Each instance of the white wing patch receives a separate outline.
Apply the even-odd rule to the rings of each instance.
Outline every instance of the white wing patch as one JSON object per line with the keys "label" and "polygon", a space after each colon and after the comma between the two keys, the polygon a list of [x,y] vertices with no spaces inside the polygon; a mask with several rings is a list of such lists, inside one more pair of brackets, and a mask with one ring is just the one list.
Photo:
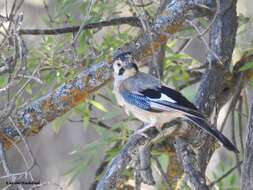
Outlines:
{"label": "white wing patch", "polygon": [[172,103],[176,103],[178,102],[174,100],[166,95],[162,93],[161,92],[161,97],[157,99],[153,98],[151,99],[153,100],[166,101]]}
{"label": "white wing patch", "polygon": [[154,102],[150,102],[151,109],[152,108],[156,110],[165,111],[171,112],[170,111],[176,110],[172,108],[165,105],[162,105],[158,103]]}

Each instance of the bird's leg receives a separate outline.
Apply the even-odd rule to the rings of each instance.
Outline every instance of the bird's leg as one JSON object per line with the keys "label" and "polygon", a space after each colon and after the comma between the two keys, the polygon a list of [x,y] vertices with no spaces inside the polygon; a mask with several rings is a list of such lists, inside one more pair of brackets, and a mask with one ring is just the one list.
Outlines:
{"label": "bird's leg", "polygon": [[147,134],[144,133],[145,131],[153,127],[156,127],[152,124],[148,124],[146,125],[142,128],[135,131],[134,134],[134,135],[137,134],[143,136],[147,138],[149,138]]}
{"label": "bird's leg", "polygon": [[162,127],[158,126],[156,126],[156,130],[157,129],[159,133],[163,135],[164,134],[162,130]]}

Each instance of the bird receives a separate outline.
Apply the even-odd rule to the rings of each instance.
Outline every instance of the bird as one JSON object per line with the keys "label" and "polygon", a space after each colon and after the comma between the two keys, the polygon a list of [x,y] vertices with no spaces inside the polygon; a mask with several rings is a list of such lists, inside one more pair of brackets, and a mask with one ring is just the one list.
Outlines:
{"label": "bird", "polygon": [[238,149],[234,146],[232,142],[219,131],[210,125],[208,119],[199,111],[197,107],[180,93],[164,84],[157,78],[147,73],[141,72],[137,66],[137,62],[134,58],[131,52],[123,52],[114,57],[112,62],[113,64],[113,75],[114,79],[113,88],[113,92],[115,95],[117,103],[123,108],[128,115],[131,113],[135,117],[144,123],[144,128],[137,130],[139,134],[143,134],[148,129],[154,127],[160,131],[161,131],[163,125],[179,118],[192,123],[219,141],[224,147],[233,152],[238,153]]}

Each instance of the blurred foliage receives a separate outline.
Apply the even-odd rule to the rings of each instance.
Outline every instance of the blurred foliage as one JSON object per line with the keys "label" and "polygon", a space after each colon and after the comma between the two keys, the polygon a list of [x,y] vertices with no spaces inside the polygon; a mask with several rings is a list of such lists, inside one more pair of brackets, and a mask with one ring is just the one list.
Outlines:
{"label": "blurred foliage", "polygon": [[[238,54],[239,55],[238,57],[244,57],[248,56],[253,55],[253,36],[251,31],[253,30],[253,18],[251,17],[247,17],[242,14],[241,13],[238,17],[239,26],[238,26],[236,43],[235,50],[236,50],[234,54]],[[240,69],[240,71],[250,71],[252,68],[253,70],[253,62],[251,61],[247,61]],[[251,80],[249,82],[250,85],[253,86],[253,79],[251,76]],[[237,57],[236,61],[239,59]]]}
{"label": "blurred foliage", "polygon": [[164,69],[164,80],[166,83],[170,83],[177,88],[181,83],[189,82],[190,76],[186,69],[188,69],[192,66],[197,64],[198,62],[193,58],[189,55],[184,53],[175,53],[175,50],[172,48],[175,48],[177,42],[178,41],[174,40],[169,42],[168,43],[166,46],[166,54],[163,67]]}
{"label": "blurred foliage", "polygon": [[[237,170],[236,170],[230,174],[230,175],[219,182],[215,184],[215,186],[222,190],[230,189],[233,190],[239,190],[240,188],[238,184],[239,184],[240,180],[240,178],[238,178],[238,174],[239,175]],[[214,180],[218,179],[230,169],[232,168],[230,167],[236,165],[230,160],[232,159],[227,159],[227,162],[220,162],[220,163],[217,170],[212,172]]]}

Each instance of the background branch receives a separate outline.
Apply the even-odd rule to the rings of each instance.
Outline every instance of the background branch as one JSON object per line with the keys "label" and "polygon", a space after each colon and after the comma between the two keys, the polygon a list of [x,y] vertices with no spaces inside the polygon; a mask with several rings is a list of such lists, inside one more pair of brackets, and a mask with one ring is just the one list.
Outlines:
{"label": "background branch", "polygon": [[[228,70],[232,55],[235,43],[235,39],[237,27],[236,0],[226,2],[228,1],[220,1],[220,12],[217,16],[211,28],[209,39],[209,45],[212,52],[213,53],[209,52],[206,62],[209,66],[202,78],[198,92],[196,96],[196,104],[201,111],[207,115],[210,115],[213,111],[216,105],[219,113],[219,108],[225,103],[224,98],[227,100],[231,97],[227,95],[225,97],[223,92],[224,86],[224,78],[225,74]],[[197,158],[200,169],[204,175],[207,164],[214,150],[213,148],[213,140],[209,135],[203,134],[202,138],[197,140],[200,142],[204,142],[204,144],[198,149]],[[221,65],[214,55],[214,52],[219,58],[223,64]]]}
{"label": "background branch", "polygon": [[193,189],[200,190],[207,190],[209,189],[207,185],[206,184],[205,178],[197,168],[193,166],[196,164],[196,160],[194,160],[193,151],[191,150],[186,142],[180,138],[176,138],[175,148],[178,156],[180,159],[185,173],[187,177],[189,177],[190,186],[193,185]]}
{"label": "background branch", "polygon": [[245,149],[243,164],[242,168],[241,183],[241,190],[249,190],[253,189],[253,104],[251,107],[251,110],[249,122],[247,132],[246,144]]}
{"label": "background branch", "polygon": [[[124,17],[120,18],[114,18],[107,21],[103,21],[94,23],[85,24],[81,29],[82,30],[92,29],[105,27],[108,26],[120,25],[124,24],[128,24],[132,26],[140,27],[141,25],[140,20],[137,18],[139,17]],[[80,27],[81,26],[69,26],[71,27],[66,27],[51,29],[20,29],[19,32],[20,35],[56,35],[60,34],[71,33],[79,31]]]}

